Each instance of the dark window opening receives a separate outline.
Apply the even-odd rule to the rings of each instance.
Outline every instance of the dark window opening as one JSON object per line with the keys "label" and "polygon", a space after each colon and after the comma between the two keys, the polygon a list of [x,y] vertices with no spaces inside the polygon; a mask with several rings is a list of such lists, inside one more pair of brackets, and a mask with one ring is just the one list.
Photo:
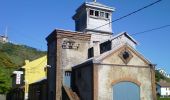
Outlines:
{"label": "dark window opening", "polygon": [[65,76],[71,76],[71,71],[65,71]]}
{"label": "dark window opening", "polygon": [[126,50],[123,54],[123,58],[126,60],[131,56],[129,54]]}
{"label": "dark window opening", "polygon": [[94,10],[90,10],[90,15],[94,15]]}
{"label": "dark window opening", "polygon": [[105,13],[105,17],[108,18],[109,18],[109,13]]}
{"label": "dark window opening", "polygon": [[111,41],[107,41],[105,42],[100,44],[100,54],[101,54],[107,51],[111,50]]}
{"label": "dark window opening", "polygon": [[99,16],[99,11],[95,11],[95,16]]}
{"label": "dark window opening", "polygon": [[88,49],[88,58],[94,57],[94,52],[93,48],[94,47]]}

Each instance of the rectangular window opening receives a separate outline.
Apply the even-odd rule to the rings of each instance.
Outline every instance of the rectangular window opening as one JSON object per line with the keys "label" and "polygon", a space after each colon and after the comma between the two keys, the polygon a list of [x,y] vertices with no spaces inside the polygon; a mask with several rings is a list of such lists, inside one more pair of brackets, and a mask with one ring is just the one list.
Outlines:
{"label": "rectangular window opening", "polygon": [[104,12],[100,12],[100,17],[104,18]]}
{"label": "rectangular window opening", "polygon": [[90,14],[89,12],[90,15],[94,15],[94,10],[90,10]]}
{"label": "rectangular window opening", "polygon": [[94,52],[93,47],[92,47],[88,49],[88,58],[94,57]]}
{"label": "rectangular window opening", "polygon": [[99,16],[99,11],[95,11],[95,16],[99,17],[97,16]]}
{"label": "rectangular window opening", "polygon": [[107,51],[111,50],[111,41],[107,41],[105,42],[100,44],[100,54],[101,54]]}
{"label": "rectangular window opening", "polygon": [[109,13],[105,13],[105,18],[109,18]]}

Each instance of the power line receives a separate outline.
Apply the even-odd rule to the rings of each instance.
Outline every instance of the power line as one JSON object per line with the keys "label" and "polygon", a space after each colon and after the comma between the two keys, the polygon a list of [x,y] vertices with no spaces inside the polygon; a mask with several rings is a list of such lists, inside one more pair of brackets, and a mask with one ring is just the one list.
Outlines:
{"label": "power line", "polygon": [[132,12],[123,16],[112,21],[103,25],[97,27],[91,30],[94,30],[107,25],[114,22],[118,21],[131,15],[143,10],[149,7],[162,1],[163,0],[158,0],[154,2],[143,7]]}
{"label": "power line", "polygon": [[168,27],[170,27],[170,25],[165,25],[160,27],[159,27],[147,30],[140,32],[136,32],[138,33],[131,34],[131,36],[137,35],[143,33],[149,32],[157,30]]}

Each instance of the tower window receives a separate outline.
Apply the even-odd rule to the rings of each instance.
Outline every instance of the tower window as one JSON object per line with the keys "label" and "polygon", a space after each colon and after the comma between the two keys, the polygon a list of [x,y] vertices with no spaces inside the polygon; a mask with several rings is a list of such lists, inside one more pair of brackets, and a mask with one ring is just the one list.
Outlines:
{"label": "tower window", "polygon": [[90,14],[89,12],[90,15],[94,15],[94,10],[90,10]]}
{"label": "tower window", "polygon": [[104,18],[102,17],[104,17],[104,12],[100,12],[100,17]]}
{"label": "tower window", "polygon": [[99,11],[95,11],[95,16],[99,16]]}
{"label": "tower window", "polygon": [[105,18],[109,18],[109,13],[105,13]]}

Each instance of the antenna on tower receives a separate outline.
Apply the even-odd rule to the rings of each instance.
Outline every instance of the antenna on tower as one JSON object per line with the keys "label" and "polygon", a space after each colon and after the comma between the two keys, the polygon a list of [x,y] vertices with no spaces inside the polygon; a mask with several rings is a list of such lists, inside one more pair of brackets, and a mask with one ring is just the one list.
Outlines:
{"label": "antenna on tower", "polygon": [[98,0],[93,0],[93,2],[96,2]]}
{"label": "antenna on tower", "polygon": [[7,38],[8,27],[6,27],[5,32],[5,37]]}

